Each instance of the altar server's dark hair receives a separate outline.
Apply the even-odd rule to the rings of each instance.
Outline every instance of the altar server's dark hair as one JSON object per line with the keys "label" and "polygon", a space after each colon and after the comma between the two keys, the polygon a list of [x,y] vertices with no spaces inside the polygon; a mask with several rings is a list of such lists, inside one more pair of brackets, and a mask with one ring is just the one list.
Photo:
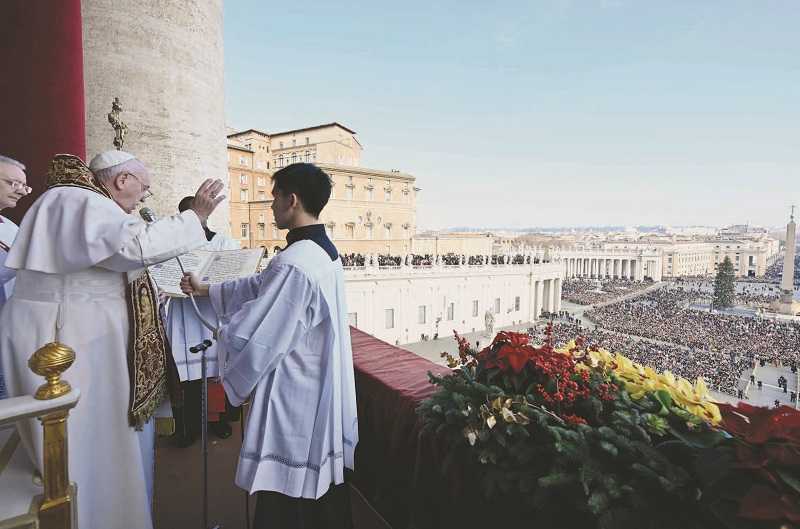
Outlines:
{"label": "altar server's dark hair", "polygon": [[307,163],[295,163],[279,170],[272,177],[275,188],[283,194],[296,194],[306,212],[318,218],[322,210],[328,202],[330,198],[332,186],[330,176],[315,165]]}

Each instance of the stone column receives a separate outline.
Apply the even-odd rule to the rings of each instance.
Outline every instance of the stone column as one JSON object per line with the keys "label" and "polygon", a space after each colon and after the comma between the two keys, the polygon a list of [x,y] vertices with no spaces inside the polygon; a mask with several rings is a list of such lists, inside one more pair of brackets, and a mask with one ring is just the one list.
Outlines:
{"label": "stone column", "polygon": [[796,249],[796,225],[793,215],[787,225],[786,236],[786,248],[783,266],[781,284],[781,291],[786,292],[793,293],[794,289],[794,265]]}
{"label": "stone column", "polygon": [[545,311],[552,312],[552,293],[551,280],[543,280],[543,303],[542,307]]}
{"label": "stone column", "polygon": [[535,318],[539,320],[543,306],[543,281],[539,280],[541,281],[536,281],[535,288]]}
{"label": "stone column", "polygon": [[554,312],[559,312],[561,309],[561,297],[562,279],[555,279],[554,282],[553,294],[553,298]]}
{"label": "stone column", "polygon": [[[224,109],[223,26],[222,0],[189,0],[185,2],[102,0],[82,0],[83,20],[84,73],[86,92],[86,140],[88,157],[113,147],[114,132],[107,120],[113,98],[119,97],[123,108],[121,118],[128,128],[123,149],[136,155],[151,170],[154,198],[148,202],[159,215],[175,214],[180,198],[194,193],[203,180],[210,177],[223,179],[228,184],[226,135]],[[213,230],[230,234],[229,206],[227,200],[217,208],[209,223]]]}

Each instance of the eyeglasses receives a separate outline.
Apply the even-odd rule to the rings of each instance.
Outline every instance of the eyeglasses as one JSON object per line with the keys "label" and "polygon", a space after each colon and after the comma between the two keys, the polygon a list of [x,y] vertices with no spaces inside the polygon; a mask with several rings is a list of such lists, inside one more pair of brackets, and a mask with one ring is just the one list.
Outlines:
{"label": "eyeglasses", "polygon": [[143,197],[142,195],[141,202],[147,201],[146,200],[153,197],[153,193],[149,190],[149,186],[145,186],[142,182],[139,176],[133,173],[128,172],[126,174],[131,176],[139,182],[142,187]]}
{"label": "eyeglasses", "polygon": [[24,183],[17,180],[9,180],[3,179],[1,180],[10,186],[12,190],[16,191],[20,191],[25,195],[29,194],[32,190],[32,188]]}

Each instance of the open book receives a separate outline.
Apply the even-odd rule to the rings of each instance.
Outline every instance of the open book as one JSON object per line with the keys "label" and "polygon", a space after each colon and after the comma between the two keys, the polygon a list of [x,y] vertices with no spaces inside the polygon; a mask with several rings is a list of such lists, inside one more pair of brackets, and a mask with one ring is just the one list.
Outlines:
{"label": "open book", "polygon": [[156,285],[168,295],[174,297],[185,297],[179,286],[183,273],[181,265],[186,272],[195,272],[199,277],[201,282],[214,284],[254,274],[263,256],[264,248],[252,249],[224,250],[220,251],[198,250],[181,255],[179,264],[177,259],[173,259],[148,267],[149,272]]}

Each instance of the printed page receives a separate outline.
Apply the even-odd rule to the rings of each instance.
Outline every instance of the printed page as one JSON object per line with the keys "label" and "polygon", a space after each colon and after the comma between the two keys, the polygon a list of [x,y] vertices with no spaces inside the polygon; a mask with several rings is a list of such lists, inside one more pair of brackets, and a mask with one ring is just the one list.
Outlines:
{"label": "printed page", "polygon": [[[166,261],[149,267],[148,269],[152,278],[155,282],[159,289],[163,290],[167,295],[175,297],[185,297],[180,288],[180,283],[183,273],[177,259],[173,258]],[[197,250],[180,256],[181,263],[187,272],[197,272],[202,269],[206,263],[215,252]]]}
{"label": "printed page", "polygon": [[262,258],[264,250],[260,248],[255,249],[227,250],[222,251],[208,252],[210,255],[203,268],[200,274],[200,282],[207,283],[213,284],[254,274]]}

